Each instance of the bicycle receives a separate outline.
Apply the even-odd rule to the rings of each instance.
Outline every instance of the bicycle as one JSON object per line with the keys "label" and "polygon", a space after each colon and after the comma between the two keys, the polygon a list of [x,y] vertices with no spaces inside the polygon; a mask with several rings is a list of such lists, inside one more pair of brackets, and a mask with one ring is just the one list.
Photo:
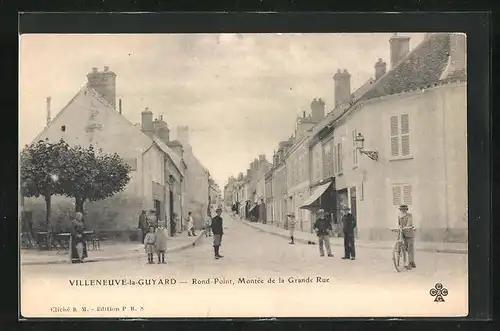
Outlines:
{"label": "bicycle", "polygon": [[[416,230],[412,227],[401,227],[396,229],[391,229],[392,232],[397,232],[398,234],[397,240],[394,246],[393,251],[393,260],[394,266],[397,272],[401,272],[406,269],[407,263],[408,250],[407,246],[404,241],[403,236],[403,229],[409,229]],[[403,258],[403,264],[400,263]]]}

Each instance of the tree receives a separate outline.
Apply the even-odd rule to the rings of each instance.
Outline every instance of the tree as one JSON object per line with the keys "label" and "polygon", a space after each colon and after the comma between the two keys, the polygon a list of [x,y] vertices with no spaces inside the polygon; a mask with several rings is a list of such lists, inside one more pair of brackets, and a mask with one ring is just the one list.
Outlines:
{"label": "tree", "polygon": [[130,180],[130,166],[124,162],[122,158],[117,154],[105,154],[100,150],[97,154],[92,146],[86,148],[79,146],[72,149],[72,157],[66,165],[61,176],[64,195],[75,199],[75,212],[83,212],[83,206],[86,201],[97,201],[110,197],[124,189]]}
{"label": "tree", "polygon": [[69,156],[71,148],[62,139],[57,143],[51,143],[47,140],[41,140],[31,145],[27,146],[21,151],[20,160],[20,169],[21,191],[23,197],[36,197],[43,196],[46,204],[46,225],[48,230],[50,226],[51,206],[51,196],[63,193],[60,179],[61,171]]}

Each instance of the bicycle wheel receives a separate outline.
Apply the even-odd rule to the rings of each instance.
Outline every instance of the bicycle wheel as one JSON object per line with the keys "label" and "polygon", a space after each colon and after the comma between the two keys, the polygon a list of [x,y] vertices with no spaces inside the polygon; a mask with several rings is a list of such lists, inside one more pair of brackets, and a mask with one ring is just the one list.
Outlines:
{"label": "bicycle wheel", "polygon": [[403,246],[401,242],[397,242],[394,247],[393,252],[393,260],[394,266],[397,272],[401,272],[405,270],[404,259],[404,254],[405,254]]}

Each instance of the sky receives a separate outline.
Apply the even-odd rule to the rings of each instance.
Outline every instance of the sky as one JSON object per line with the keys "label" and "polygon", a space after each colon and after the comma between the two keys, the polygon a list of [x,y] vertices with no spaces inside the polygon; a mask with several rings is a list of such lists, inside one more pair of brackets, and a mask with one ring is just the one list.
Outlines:
{"label": "sky", "polygon": [[[122,99],[123,115],[133,123],[140,123],[141,111],[147,106],[156,116],[162,114],[170,128],[174,140],[177,125],[190,125],[189,139],[195,154],[222,189],[229,176],[246,171],[250,162],[261,154],[265,154],[270,162],[279,141],[287,139],[294,131],[296,118],[304,111],[310,114],[310,103],[313,98],[322,98],[326,104],[326,113],[333,108],[334,100],[333,74],[339,69],[347,69],[351,75],[351,87],[353,91],[374,75],[374,65],[380,57],[390,66],[389,33],[368,34],[159,34],[137,35],[26,35],[20,36],[20,146],[30,143],[46,124],[46,97],[51,96],[52,119],[64,107],[86,82],[86,74],[96,67],[102,70],[105,65],[117,74],[117,97]],[[424,33],[416,34],[402,34],[410,37],[410,50],[423,40]]]}

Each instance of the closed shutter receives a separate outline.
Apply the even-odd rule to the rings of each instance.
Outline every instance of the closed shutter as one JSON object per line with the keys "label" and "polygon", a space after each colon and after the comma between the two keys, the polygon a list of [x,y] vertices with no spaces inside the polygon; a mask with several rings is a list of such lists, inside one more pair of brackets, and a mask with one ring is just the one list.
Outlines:
{"label": "closed shutter", "polygon": [[403,114],[405,115],[401,115],[401,143],[402,147],[401,148],[401,152],[402,156],[406,156],[410,155],[410,140],[409,119],[409,115],[407,114]]}
{"label": "closed shutter", "polygon": [[354,166],[358,164],[358,151],[356,147],[356,141],[357,131],[355,130],[353,130],[352,133],[353,149],[352,154],[352,158],[353,164]]}
{"label": "closed shutter", "polygon": [[391,156],[399,156],[399,137],[398,120],[398,116],[391,116],[390,121],[391,144]]}
{"label": "closed shutter", "polygon": [[401,186],[399,185],[394,185],[393,188],[393,205],[398,205],[398,206],[402,204],[401,201]]}
{"label": "closed shutter", "polygon": [[403,198],[404,204],[409,205],[413,204],[412,203],[412,190],[411,185],[407,184],[403,185]]}
{"label": "closed shutter", "polygon": [[333,161],[333,174],[337,174],[338,173],[337,158],[337,145],[334,144],[333,147],[332,159]]}
{"label": "closed shutter", "polygon": [[343,158],[342,143],[340,143],[338,144],[339,156],[339,172],[342,172],[343,168]]}

